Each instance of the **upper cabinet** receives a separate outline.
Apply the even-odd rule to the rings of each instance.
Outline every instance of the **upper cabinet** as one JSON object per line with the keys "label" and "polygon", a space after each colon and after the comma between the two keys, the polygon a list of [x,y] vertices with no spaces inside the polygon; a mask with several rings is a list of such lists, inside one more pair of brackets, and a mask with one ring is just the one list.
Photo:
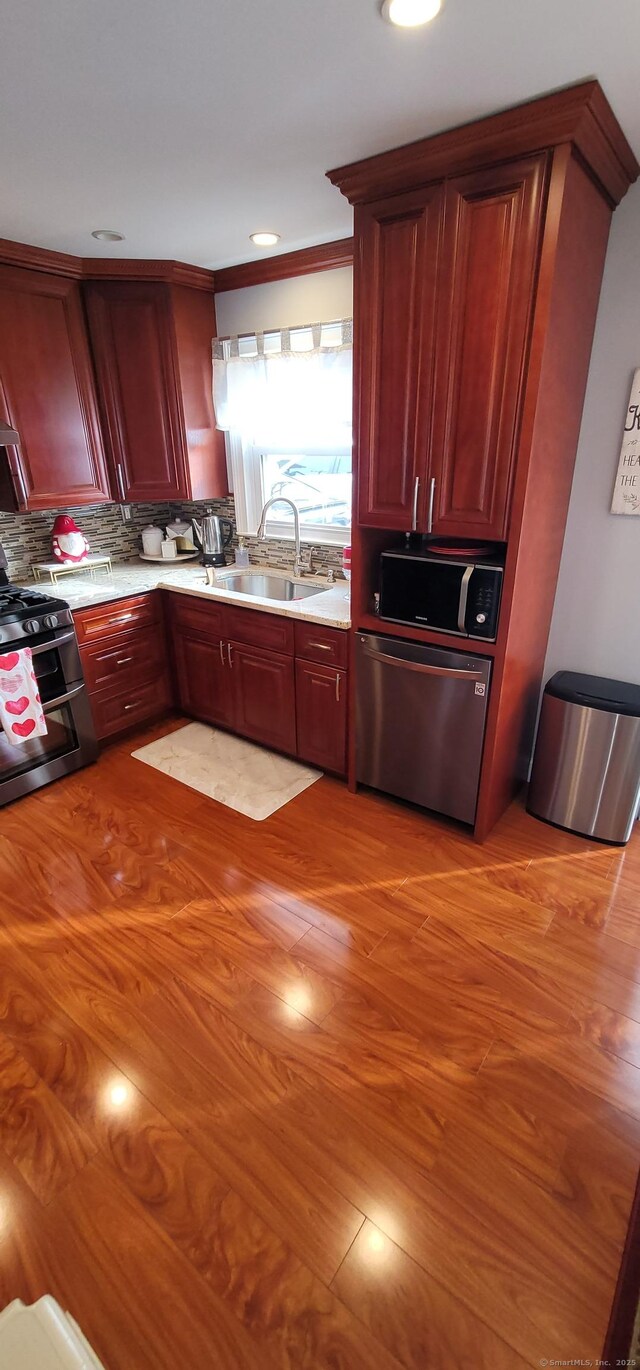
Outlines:
{"label": "upper cabinet", "polygon": [[430,420],[435,352],[435,302],[443,201],[443,186],[434,186],[409,195],[396,196],[366,205],[359,212],[359,269],[356,274],[358,334],[355,389],[357,400],[356,422],[360,460],[357,498],[360,523],[372,527],[411,529],[422,525],[425,514],[425,475],[430,453]]}
{"label": "upper cabinet", "polygon": [[84,324],[79,284],[65,277],[11,267],[0,267],[0,418],[19,431],[20,445],[0,453],[0,509],[34,511],[65,505],[93,504],[111,499],[95,400],[92,371]]}
{"label": "upper cabinet", "polygon": [[211,341],[215,334],[215,311],[212,293],[191,287],[152,281],[104,280],[84,283],[86,306],[109,456],[118,499],[135,502],[181,499],[215,499],[228,493],[223,435],[215,430],[212,397]]}
{"label": "upper cabinet", "polygon": [[396,195],[357,207],[356,225],[359,250],[357,278],[357,427],[359,456],[358,521],[365,526],[500,539],[506,537],[509,497],[538,250],[546,163],[545,155],[462,176],[407,195]]}
{"label": "upper cabinet", "polygon": [[539,244],[547,159],[544,155],[485,170],[448,181],[446,188],[442,269],[439,283],[436,380],[433,406],[433,437],[427,477],[429,489],[427,520],[419,525],[420,531],[500,540],[506,538],[511,477],[513,472]]}

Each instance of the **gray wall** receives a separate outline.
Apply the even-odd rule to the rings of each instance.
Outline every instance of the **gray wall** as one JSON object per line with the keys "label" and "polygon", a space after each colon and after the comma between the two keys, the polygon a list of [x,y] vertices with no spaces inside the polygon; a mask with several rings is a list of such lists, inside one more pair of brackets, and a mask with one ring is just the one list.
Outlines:
{"label": "gray wall", "polygon": [[633,187],[613,217],[559,579],[545,669],[545,680],[557,669],[572,669],[640,682],[640,517],[613,515],[609,510],[633,371],[640,366],[640,183]]}

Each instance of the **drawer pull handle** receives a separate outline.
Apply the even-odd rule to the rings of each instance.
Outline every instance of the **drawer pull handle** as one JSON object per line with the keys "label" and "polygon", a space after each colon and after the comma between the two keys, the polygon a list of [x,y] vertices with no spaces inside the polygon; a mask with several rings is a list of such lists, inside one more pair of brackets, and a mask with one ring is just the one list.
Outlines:
{"label": "drawer pull handle", "polygon": [[308,645],[309,648],[319,649],[320,650],[333,651],[333,645],[309,640]]}
{"label": "drawer pull handle", "polygon": [[109,621],[113,624],[123,623],[130,620],[136,616],[132,611],[123,615],[117,618],[114,618]]}
{"label": "drawer pull handle", "polygon": [[136,708],[140,706],[141,701],[133,701],[135,702],[124,704],[124,711],[129,711]]}
{"label": "drawer pull handle", "polygon": [[338,672],[336,675],[336,702],[340,702],[340,675]]}
{"label": "drawer pull handle", "polygon": [[116,659],[116,665],[119,666],[126,664],[130,662],[134,659],[132,656],[121,658]]}

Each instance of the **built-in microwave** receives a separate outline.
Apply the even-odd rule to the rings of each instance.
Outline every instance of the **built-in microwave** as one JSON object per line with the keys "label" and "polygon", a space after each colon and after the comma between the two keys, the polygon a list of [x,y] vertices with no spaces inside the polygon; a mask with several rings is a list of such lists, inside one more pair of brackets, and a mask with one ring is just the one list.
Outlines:
{"label": "built-in microwave", "polygon": [[496,637],[503,572],[502,558],[496,555],[466,561],[464,555],[443,555],[415,550],[410,547],[382,552],[380,560],[380,590],[379,617],[388,621],[413,625],[453,635],[491,641]]}

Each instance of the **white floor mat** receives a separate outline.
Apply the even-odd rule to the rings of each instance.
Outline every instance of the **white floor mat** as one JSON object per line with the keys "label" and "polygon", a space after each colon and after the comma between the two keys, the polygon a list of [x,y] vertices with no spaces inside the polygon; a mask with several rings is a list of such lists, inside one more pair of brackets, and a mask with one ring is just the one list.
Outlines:
{"label": "white floor mat", "polygon": [[195,790],[257,821],[264,820],[318,780],[322,773],[239,738],[200,723],[192,723],[133,752],[133,757],[178,780]]}

